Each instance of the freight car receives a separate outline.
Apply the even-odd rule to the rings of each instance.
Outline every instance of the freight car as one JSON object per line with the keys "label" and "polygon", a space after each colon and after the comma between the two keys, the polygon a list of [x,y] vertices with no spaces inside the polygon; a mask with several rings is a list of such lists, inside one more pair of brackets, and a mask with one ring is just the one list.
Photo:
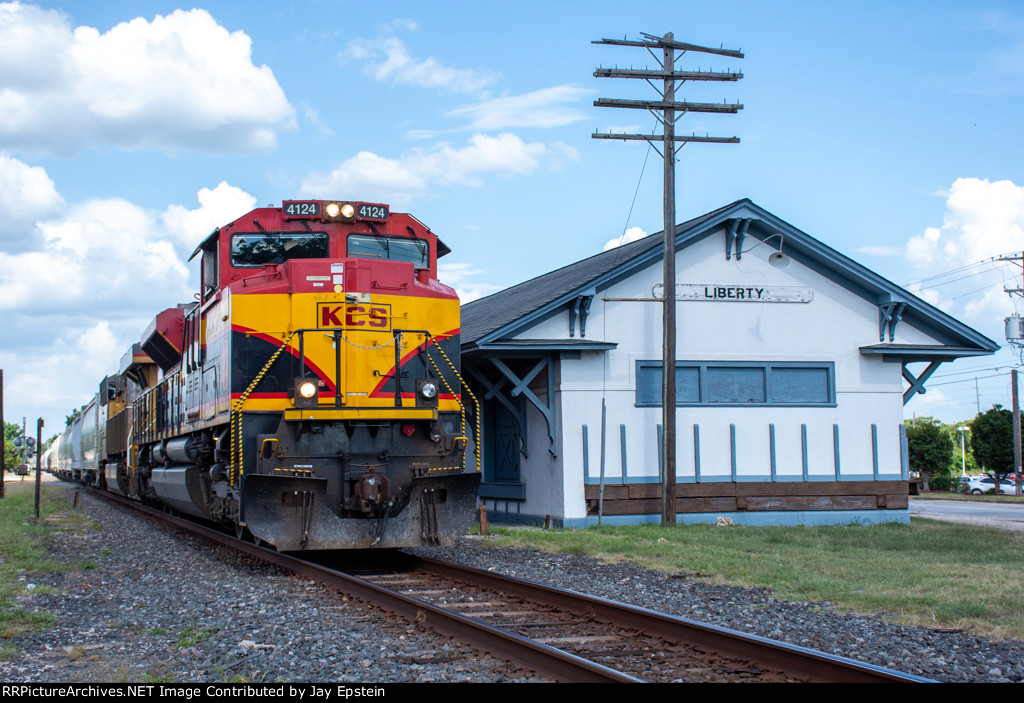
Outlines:
{"label": "freight car", "polygon": [[437,279],[437,259],[450,251],[430,229],[409,214],[392,213],[386,204],[293,199],[277,207],[260,208],[214,231],[198,245],[190,260],[198,258],[201,287],[195,301],[159,312],[122,360],[118,372],[102,380],[98,394],[78,413],[51,452],[51,466],[58,475],[222,525],[284,551],[448,544],[468,529],[474,518],[479,480],[479,413],[468,390],[464,399],[459,366],[459,302],[455,291]]}

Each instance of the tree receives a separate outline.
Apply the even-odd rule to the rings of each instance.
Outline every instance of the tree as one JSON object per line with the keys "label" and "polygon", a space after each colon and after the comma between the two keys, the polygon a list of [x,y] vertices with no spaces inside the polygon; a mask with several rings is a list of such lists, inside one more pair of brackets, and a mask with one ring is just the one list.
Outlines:
{"label": "tree", "polygon": [[953,441],[948,428],[932,418],[926,417],[917,419],[911,424],[906,424],[906,430],[910,470],[920,473],[925,491],[929,489],[929,481],[932,476],[948,475],[954,451]]}
{"label": "tree", "polygon": [[971,448],[976,460],[988,472],[994,475],[998,483],[1005,475],[1014,471],[1013,427],[1012,412],[997,404],[987,411],[976,416],[971,425]]}
{"label": "tree", "polygon": [[961,434],[958,427],[966,427],[968,433],[970,429],[971,420],[963,420],[954,423],[950,426],[954,443],[954,454],[952,462],[951,470],[953,474],[959,474],[964,471],[967,474],[974,474],[979,472],[980,468],[975,458],[969,441],[964,441],[964,455],[961,454]]}

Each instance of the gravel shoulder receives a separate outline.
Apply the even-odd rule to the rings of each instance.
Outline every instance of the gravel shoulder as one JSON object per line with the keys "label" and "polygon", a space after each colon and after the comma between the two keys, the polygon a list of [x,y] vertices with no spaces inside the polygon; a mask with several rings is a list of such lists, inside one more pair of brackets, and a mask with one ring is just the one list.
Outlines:
{"label": "gravel shoulder", "polygon": [[58,619],[54,627],[4,641],[18,653],[8,661],[0,662],[0,680],[7,682],[95,683],[104,682],[336,682],[340,683],[417,682],[490,682],[536,680],[507,663],[285,571],[174,529],[168,530],[151,519],[82,492],[79,503],[100,528],[95,530],[56,532],[50,555],[61,564],[86,563],[93,567],[41,577],[24,576],[28,594],[20,599],[22,608],[51,612]]}
{"label": "gravel shoulder", "polygon": [[[151,520],[83,493],[79,503],[100,529],[57,533],[50,552],[61,563],[88,563],[91,567],[38,578],[26,576],[22,607],[45,610],[58,618],[54,627],[4,641],[16,654],[0,664],[0,679],[9,682],[402,682],[496,682],[541,680],[497,659],[355,601],[305,579],[174,530],[167,531]],[[952,682],[1024,682],[1024,643],[994,641],[966,633],[896,625],[877,617],[842,614],[830,604],[778,601],[769,590],[715,585],[648,571],[627,563],[603,564],[582,555],[554,555],[532,550],[487,547],[481,538],[465,538],[455,548],[415,550],[420,554],[589,593],[940,680]]]}

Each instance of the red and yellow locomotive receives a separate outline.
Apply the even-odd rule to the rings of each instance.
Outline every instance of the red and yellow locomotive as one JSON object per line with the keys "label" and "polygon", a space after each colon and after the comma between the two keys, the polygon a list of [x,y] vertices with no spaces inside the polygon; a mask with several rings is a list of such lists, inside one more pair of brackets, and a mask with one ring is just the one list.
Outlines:
{"label": "red and yellow locomotive", "polygon": [[94,478],[109,489],[228,526],[284,550],[417,546],[450,542],[473,523],[480,472],[475,427],[470,421],[459,374],[459,302],[454,291],[437,280],[437,259],[450,251],[438,237],[411,215],[393,213],[383,204],[303,200],[284,202],[281,208],[259,208],[208,235],[192,256],[200,259],[202,285],[196,302],[160,312],[122,363],[120,372],[101,383],[99,405],[106,406],[105,457]]}

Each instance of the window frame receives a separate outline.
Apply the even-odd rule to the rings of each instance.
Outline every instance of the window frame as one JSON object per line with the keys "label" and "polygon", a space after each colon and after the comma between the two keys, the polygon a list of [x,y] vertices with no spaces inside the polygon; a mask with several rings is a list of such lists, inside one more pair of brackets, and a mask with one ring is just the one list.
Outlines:
{"label": "window frame", "polygon": [[[835,362],[797,361],[676,361],[677,380],[681,370],[697,371],[697,401],[678,400],[678,380],[676,407],[747,407],[758,408],[775,407],[836,407]],[[717,402],[709,400],[708,369],[733,368],[760,370],[764,375],[764,400],[759,402]],[[790,402],[776,400],[778,378],[773,378],[773,369],[800,369],[826,371],[827,400]],[[660,388],[662,360],[636,360],[635,407],[662,407]],[[641,382],[641,376],[650,369],[656,369],[659,377],[659,390],[657,398],[653,399],[643,393],[644,386]]]}

